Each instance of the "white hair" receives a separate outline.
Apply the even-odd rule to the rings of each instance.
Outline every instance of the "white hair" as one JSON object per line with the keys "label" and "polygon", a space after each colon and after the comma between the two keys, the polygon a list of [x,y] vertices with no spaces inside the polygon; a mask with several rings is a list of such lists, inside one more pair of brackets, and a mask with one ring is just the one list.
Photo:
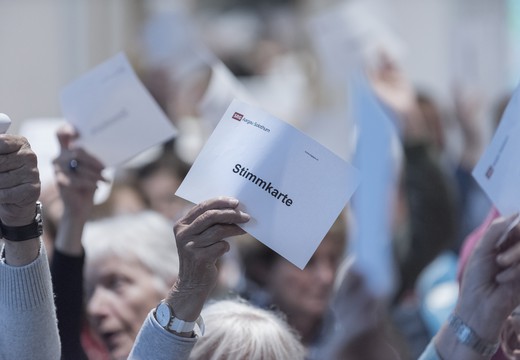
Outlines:
{"label": "white hair", "polygon": [[179,261],[172,225],[164,216],[152,211],[144,211],[139,213],[119,215],[87,223],[85,227],[84,235],[82,240],[86,255],[87,261],[92,261],[108,255],[113,255],[123,258],[136,259],[162,282],[161,287],[165,290],[172,286],[178,275]]}
{"label": "white hair", "polygon": [[190,356],[189,360],[220,360],[243,359],[248,360],[261,359],[294,360],[305,359],[305,350],[296,333],[281,317],[270,311],[254,307],[242,300],[221,300],[207,306],[202,313],[206,327],[206,334],[199,338]]}

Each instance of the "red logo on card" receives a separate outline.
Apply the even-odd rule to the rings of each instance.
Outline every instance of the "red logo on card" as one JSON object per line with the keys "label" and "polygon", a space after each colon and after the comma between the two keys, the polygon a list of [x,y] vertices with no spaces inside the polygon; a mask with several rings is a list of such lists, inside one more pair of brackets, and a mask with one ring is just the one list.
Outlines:
{"label": "red logo on card", "polygon": [[492,177],[494,170],[492,166],[490,166],[486,172],[485,174],[486,178],[490,179]]}
{"label": "red logo on card", "polygon": [[234,119],[238,121],[241,121],[243,119],[243,115],[237,112],[235,112],[232,117]]}

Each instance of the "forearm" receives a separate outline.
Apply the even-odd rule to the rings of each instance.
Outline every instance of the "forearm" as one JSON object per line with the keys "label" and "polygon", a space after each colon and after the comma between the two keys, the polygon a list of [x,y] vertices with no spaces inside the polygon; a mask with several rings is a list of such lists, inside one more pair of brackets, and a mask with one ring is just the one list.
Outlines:
{"label": "forearm", "polygon": [[84,217],[75,215],[66,209],[65,210],[58,228],[55,243],[55,248],[66,255],[73,256],[81,256],[83,253],[83,249],[81,241],[86,220]]}
{"label": "forearm", "polygon": [[463,360],[486,360],[491,358],[493,356],[483,356],[479,354],[469,347],[459,342],[455,336],[452,329],[451,329],[445,324],[441,329],[434,340],[434,344],[438,354],[442,360],[448,360],[452,359]]}
{"label": "forearm", "polygon": [[[23,266],[11,266],[6,263],[0,263],[0,320],[0,345],[2,358],[31,359],[37,358],[54,359],[60,359],[60,342],[58,334],[49,268],[44,247],[38,241],[37,257],[30,263]],[[9,250],[5,248],[6,256]]]}
{"label": "forearm", "polygon": [[161,327],[153,317],[152,313],[149,313],[137,337],[130,355],[128,359],[135,360],[151,359],[160,360],[174,359],[179,360],[188,359],[191,352],[197,340],[197,337],[182,337],[166,331]]}
{"label": "forearm", "polygon": [[35,238],[29,240],[18,242],[9,241],[5,239],[5,245],[4,250],[5,262],[7,265],[19,267],[24,266],[31,263],[38,257],[40,250],[40,238]]}
{"label": "forearm", "polygon": [[81,359],[85,358],[80,339],[83,321],[83,277],[84,255],[78,256],[70,256],[65,254],[58,250],[55,250],[52,260],[51,267],[52,280],[55,293],[55,298],[59,331],[62,342],[62,355],[64,359]]}
{"label": "forearm", "polygon": [[[196,321],[199,317],[204,306],[206,300],[211,290],[205,287],[191,287],[184,283],[177,281],[168,294],[165,301],[169,303],[172,308],[176,318],[186,321]],[[187,333],[180,333],[177,335],[184,337],[194,337],[192,332]]]}
{"label": "forearm", "polygon": [[[454,314],[458,319],[462,321],[466,330],[470,329],[480,342],[490,345],[494,344],[498,344],[503,321],[496,312],[477,305],[466,304],[466,305],[459,303],[454,310]],[[449,320],[443,326],[435,338],[435,345],[439,354],[443,359],[478,360],[490,359],[493,354],[483,355],[474,349],[472,345],[464,344],[458,337],[456,329],[457,325],[450,324]],[[482,304],[484,301],[479,300]]]}

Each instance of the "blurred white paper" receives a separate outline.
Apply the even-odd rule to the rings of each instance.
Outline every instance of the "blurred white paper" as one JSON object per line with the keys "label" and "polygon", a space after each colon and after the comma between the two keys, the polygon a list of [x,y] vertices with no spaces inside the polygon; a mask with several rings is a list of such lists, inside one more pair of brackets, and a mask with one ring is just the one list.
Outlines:
{"label": "blurred white paper", "polygon": [[139,80],[124,54],[121,53],[101,64],[68,85],[62,90],[60,99],[63,115],[79,132],[78,144],[84,148],[107,166],[118,165],[157,144],[167,141],[176,135],[176,130],[169,120]]}
{"label": "blurred white paper", "polygon": [[214,129],[223,114],[235,98],[250,104],[254,104],[253,99],[248,94],[246,89],[242,84],[222,62],[218,61],[211,66],[211,78],[207,88],[202,98],[198,104],[198,108],[201,116],[207,123],[211,129]]}
{"label": "blurred white paper", "polygon": [[399,168],[396,164],[395,148],[398,138],[394,125],[383,110],[364,77],[360,76],[351,81],[350,87],[350,103],[353,117],[357,123],[359,132],[354,163],[361,173],[361,184],[352,200],[352,207],[355,219],[355,228],[350,246],[350,252],[356,259],[354,266],[363,274],[369,288],[375,296],[385,297],[391,294],[395,285],[395,269],[393,259],[391,218],[395,191],[396,173]]}
{"label": "blurred white paper", "polygon": [[357,187],[359,182],[357,170],[324,147],[285,122],[247,104],[234,99],[175,194],[195,203],[219,196],[231,196],[240,199],[240,208],[251,215],[251,220],[240,227],[297,266],[303,269]]}
{"label": "blurred white paper", "polygon": [[479,160],[472,173],[475,179],[502,215],[507,216],[520,211],[520,168],[518,165],[518,159],[520,155],[520,125],[518,121],[520,114],[520,86],[516,88],[511,98],[498,127],[490,143]]}
{"label": "blurred white paper", "polygon": [[42,189],[55,181],[54,170],[52,162],[58,155],[60,150],[59,144],[56,133],[60,126],[65,125],[65,120],[61,118],[31,118],[23,121],[19,129],[18,133],[28,139],[32,149],[38,157],[38,167]]}
{"label": "blurred white paper", "polygon": [[387,27],[377,15],[376,9],[363,1],[345,1],[317,14],[308,20],[309,34],[329,81],[344,83],[348,73],[361,67],[377,67],[383,53],[394,62],[398,63],[402,61],[405,47],[403,42]]}
{"label": "blurred white paper", "polygon": [[[19,130],[19,134],[27,138],[33,150],[36,154],[38,158],[38,166],[42,188],[49,186],[55,182],[54,168],[52,162],[60,154],[60,146],[56,134],[59,128],[67,122],[62,118],[33,118],[24,120]],[[96,191],[94,197],[94,204],[100,204],[105,202],[110,194],[115,173],[115,169],[110,168],[103,170],[102,175],[108,182],[98,182]]]}

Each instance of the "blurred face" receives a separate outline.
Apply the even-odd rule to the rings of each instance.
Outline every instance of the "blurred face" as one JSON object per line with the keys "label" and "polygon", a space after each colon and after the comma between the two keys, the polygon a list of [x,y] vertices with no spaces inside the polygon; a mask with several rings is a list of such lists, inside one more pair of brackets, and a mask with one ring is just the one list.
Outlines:
{"label": "blurred face", "polygon": [[108,255],[107,256],[91,262],[87,266],[86,276],[87,292],[87,313],[90,323],[105,345],[114,359],[127,359],[139,330],[149,311],[164,297],[165,293],[159,291],[158,280],[136,259],[130,260]]}
{"label": "blurred face", "polygon": [[169,219],[176,220],[183,214],[183,210],[189,205],[189,203],[178,197],[171,195],[179,187],[181,180],[165,170],[160,170],[152,176],[142,180],[142,189],[148,199],[151,208]]}
{"label": "blurred face", "polygon": [[270,272],[268,282],[268,286],[275,302],[283,312],[287,314],[317,318],[321,317],[327,308],[329,303],[338,266],[343,256],[344,244],[344,240],[336,235],[327,235],[318,248],[304,270],[301,270],[284,259],[277,260]]}

